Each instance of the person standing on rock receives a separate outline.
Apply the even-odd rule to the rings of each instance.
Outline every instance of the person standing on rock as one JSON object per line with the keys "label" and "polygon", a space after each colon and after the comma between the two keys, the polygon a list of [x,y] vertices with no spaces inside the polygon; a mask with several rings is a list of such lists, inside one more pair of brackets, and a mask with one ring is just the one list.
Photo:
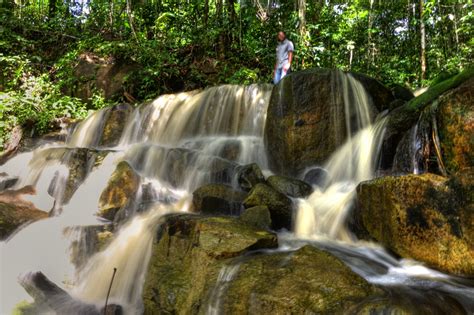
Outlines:
{"label": "person standing on rock", "polygon": [[290,72],[291,64],[292,64],[293,56],[294,46],[292,42],[286,38],[285,32],[281,31],[277,34],[278,44],[276,50],[276,61],[273,76],[273,81],[275,85],[285,76]]}

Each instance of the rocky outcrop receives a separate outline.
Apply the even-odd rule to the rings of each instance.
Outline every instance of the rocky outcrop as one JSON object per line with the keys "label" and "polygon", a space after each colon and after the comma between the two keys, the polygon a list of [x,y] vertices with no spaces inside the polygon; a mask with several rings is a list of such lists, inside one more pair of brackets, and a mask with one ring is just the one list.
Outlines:
{"label": "rocky outcrop", "polygon": [[118,60],[112,57],[106,58],[102,58],[90,53],[85,53],[80,56],[73,73],[75,81],[71,87],[69,93],[73,96],[77,97],[87,102],[90,101],[96,89],[101,92],[105,99],[115,99],[125,94],[124,85],[128,76],[141,68],[135,63],[130,61]]}
{"label": "rocky outcrop", "polygon": [[[274,88],[268,109],[265,130],[265,142],[271,168],[277,173],[285,175],[293,175],[312,165],[322,164],[345,140],[347,133],[345,121],[342,80],[345,74],[336,70],[319,69],[291,73]],[[379,110],[390,104],[393,99],[392,93],[375,80],[364,76],[353,74],[354,78],[360,81],[372,98],[373,105],[371,108],[374,115]]]}
{"label": "rocky outcrop", "polygon": [[23,200],[22,195],[27,194],[34,194],[35,190],[30,186],[29,186],[17,191],[6,191],[0,194],[0,241],[8,238],[16,229],[25,224],[49,217],[48,213],[38,209],[30,202]]}
{"label": "rocky outcrop", "polygon": [[209,184],[199,188],[193,192],[193,203],[194,211],[205,214],[222,215],[231,215],[238,216],[243,208],[242,204],[247,195],[246,193],[234,190],[232,187],[222,184]]}
{"label": "rocky outcrop", "polygon": [[168,313],[198,313],[199,309],[204,309],[207,296],[218,277],[219,271],[230,259],[251,250],[278,247],[277,238],[274,234],[254,228],[247,224],[241,222],[238,218],[226,217],[205,217],[194,215],[184,214],[182,215],[171,215],[166,217],[159,230],[152,249],[152,256],[149,265],[143,292],[144,310],[145,314],[152,314],[157,312]]}
{"label": "rocky outcrop", "polygon": [[431,174],[415,175],[409,175],[397,177],[385,177],[366,182],[360,184],[357,190],[357,205],[354,215],[352,227],[359,237],[373,239],[381,243],[402,257],[411,258],[424,262],[430,266],[450,273],[474,276],[474,169],[464,170],[451,179]]}
{"label": "rocky outcrop", "polygon": [[130,166],[127,162],[123,161],[118,164],[116,169],[109,180],[106,188],[102,192],[99,201],[99,208],[98,215],[106,219],[113,221],[118,211],[128,206],[131,200],[133,200],[139,187],[140,181],[140,177]]}
{"label": "rocky outcrop", "polygon": [[292,206],[292,201],[287,196],[280,192],[265,184],[259,183],[250,191],[247,197],[244,201],[244,205],[245,209],[257,206],[267,206],[270,212],[272,224],[272,228],[276,230],[284,228],[291,229],[293,213]]}
{"label": "rocky outcrop", "polygon": [[310,246],[306,246],[296,251],[288,253],[277,253],[256,256],[235,265],[237,270],[218,304],[214,301],[215,306],[223,314],[334,314],[351,313],[347,310],[366,303],[375,296],[384,294],[378,289],[353,272],[342,262],[331,254]]}
{"label": "rocky outcrop", "polygon": [[267,182],[269,186],[282,193],[288,196],[296,198],[304,198],[310,195],[313,190],[311,186],[305,182],[295,179],[283,176],[274,175],[267,178]]}
{"label": "rocky outcrop", "polygon": [[333,255],[325,251],[308,246],[292,252],[255,253],[251,255],[242,255],[248,251],[276,247],[277,239],[275,235],[249,226],[236,218],[224,217],[204,217],[185,214],[167,216],[162,223],[152,249],[152,255],[147,274],[143,294],[144,314],[165,313],[200,314],[212,311],[224,314],[303,314],[307,313],[336,314],[351,310],[356,314],[365,314],[357,310],[364,306],[369,310],[374,308],[373,301],[384,296],[384,292],[364,280]]}

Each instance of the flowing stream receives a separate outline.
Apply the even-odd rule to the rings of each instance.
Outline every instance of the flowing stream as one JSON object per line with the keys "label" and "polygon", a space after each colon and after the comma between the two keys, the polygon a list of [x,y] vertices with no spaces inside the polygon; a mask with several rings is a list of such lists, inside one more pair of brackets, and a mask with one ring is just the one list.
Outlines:
{"label": "flowing stream", "polygon": [[[49,143],[30,152],[20,154],[0,167],[0,171],[19,179],[12,189],[18,189],[26,185],[34,186],[38,194],[28,197],[38,208],[52,212],[50,217],[28,225],[0,244],[0,314],[9,314],[16,304],[24,300],[31,300],[18,282],[18,276],[33,271],[41,271],[50,279],[67,290],[73,297],[100,307],[104,304],[113,267],[118,269],[109,301],[122,305],[127,314],[139,313],[141,309],[141,292],[154,236],[161,217],[168,213],[188,211],[193,190],[203,184],[214,181],[235,185],[234,174],[237,166],[255,162],[269,173],[263,140],[266,112],[272,89],[270,85],[235,86],[226,85],[203,90],[162,96],[133,110],[122,128],[121,139],[115,147],[100,146],[105,121],[110,114],[110,109],[104,109],[93,114],[70,131],[65,144]],[[457,298],[467,308],[472,307],[473,290],[462,281],[424,267],[414,262],[397,260],[375,244],[359,242],[345,227],[346,216],[352,205],[357,184],[374,176],[380,143],[384,130],[384,118],[372,119],[370,99],[361,84],[349,75],[340,73],[337,78],[341,82],[346,114],[346,142],[322,165],[316,166],[326,170],[328,176],[307,199],[296,200],[297,210],[294,231],[280,234],[281,251],[290,250],[308,243],[323,247],[337,255],[355,271],[371,282],[387,286],[436,288]],[[120,161],[127,161],[140,176],[140,189],[127,210],[129,219],[122,224],[104,248],[98,251],[91,250],[88,238],[90,228],[104,229],[111,223],[96,216],[100,196],[116,166]],[[222,270],[208,313],[218,315],[220,299],[225,292],[225,287],[239,267],[235,265]],[[72,193],[65,183],[79,173],[82,179]],[[86,156],[86,163],[81,163],[81,173],[71,166],[79,154]]]}

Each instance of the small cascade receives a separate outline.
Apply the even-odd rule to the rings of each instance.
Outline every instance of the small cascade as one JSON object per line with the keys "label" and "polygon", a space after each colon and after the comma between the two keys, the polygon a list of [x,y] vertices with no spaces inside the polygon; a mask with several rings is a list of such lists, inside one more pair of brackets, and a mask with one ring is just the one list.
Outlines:
{"label": "small cascade", "polygon": [[239,263],[234,263],[236,264],[227,265],[222,268],[219,273],[217,281],[214,288],[211,293],[210,302],[206,314],[209,315],[218,315],[222,313],[221,308],[224,296],[227,289],[229,285],[236,275],[239,269],[240,265]]}
{"label": "small cascade", "polygon": [[345,113],[345,119],[347,134],[346,142],[335,152],[331,156],[323,167],[325,174],[324,180],[306,200],[299,200],[299,204],[295,224],[295,232],[298,237],[309,238],[317,238],[338,239],[346,241],[351,241],[352,237],[345,227],[346,216],[352,205],[356,186],[362,181],[372,178],[375,169],[378,153],[384,130],[384,118],[372,123],[371,100],[361,83],[348,74],[339,73],[338,75],[343,93]]}

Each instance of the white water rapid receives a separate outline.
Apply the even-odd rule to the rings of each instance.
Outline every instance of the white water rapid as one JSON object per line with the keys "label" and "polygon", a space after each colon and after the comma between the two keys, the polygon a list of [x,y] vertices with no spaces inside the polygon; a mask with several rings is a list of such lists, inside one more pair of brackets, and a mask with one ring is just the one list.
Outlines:
{"label": "white water rapid", "polygon": [[[0,314],[10,314],[19,302],[32,300],[17,280],[28,272],[40,271],[79,301],[96,305],[99,310],[104,305],[113,269],[117,270],[109,300],[122,306],[126,314],[140,314],[142,309],[141,295],[146,270],[151,253],[152,242],[162,216],[169,213],[189,211],[193,189],[211,181],[235,185],[235,169],[242,164],[257,163],[265,173],[269,173],[263,138],[267,108],[272,90],[270,85],[243,86],[225,85],[204,90],[161,96],[132,110],[123,124],[115,127],[122,130],[116,145],[101,144],[112,109],[108,108],[94,113],[69,131],[66,142],[48,143],[29,152],[19,154],[0,167],[0,172],[18,180],[11,190],[17,190],[29,184],[35,188],[37,194],[25,196],[40,209],[51,212],[49,217],[21,228],[8,239],[0,243]],[[292,250],[308,243],[323,247],[338,256],[356,272],[372,282],[388,286],[427,287],[432,286],[466,300],[473,291],[447,276],[413,262],[397,260],[377,245],[358,242],[345,227],[347,214],[351,207],[358,183],[374,176],[380,144],[384,130],[384,118],[372,120],[370,98],[362,85],[350,75],[341,72],[337,75],[343,95],[345,109],[346,141],[324,164],[314,166],[325,170],[328,176],[307,199],[296,200],[297,208],[294,231],[280,233],[280,251]],[[124,221],[112,223],[97,216],[99,199],[117,165],[125,160],[139,176],[139,190],[126,208]],[[239,268],[238,263],[223,267],[206,312],[217,315],[227,286]],[[101,247],[92,235],[107,236]]]}

